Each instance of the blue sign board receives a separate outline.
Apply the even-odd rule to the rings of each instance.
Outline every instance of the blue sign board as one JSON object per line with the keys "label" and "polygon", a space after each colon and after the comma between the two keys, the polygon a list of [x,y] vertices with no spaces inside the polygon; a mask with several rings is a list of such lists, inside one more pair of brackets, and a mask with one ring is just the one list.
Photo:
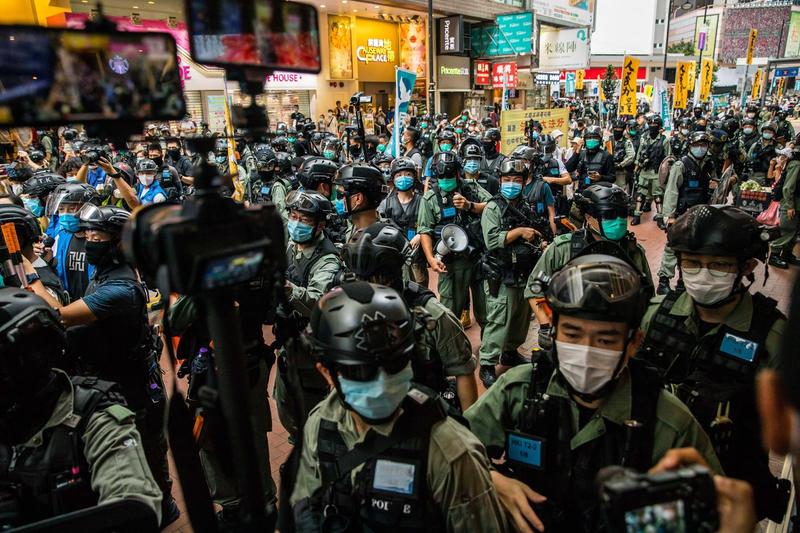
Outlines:
{"label": "blue sign board", "polygon": [[792,68],[777,68],[775,71],[775,77],[797,77],[800,70],[800,67],[794,67]]}
{"label": "blue sign board", "polygon": [[532,53],[533,21],[533,12],[524,12],[507,15],[498,15],[495,24],[485,25],[474,25],[471,34],[473,57],[479,57],[505,56]]}
{"label": "blue sign board", "polygon": [[574,96],[575,94],[576,81],[575,78],[575,72],[567,72],[565,76],[565,91],[567,96]]}

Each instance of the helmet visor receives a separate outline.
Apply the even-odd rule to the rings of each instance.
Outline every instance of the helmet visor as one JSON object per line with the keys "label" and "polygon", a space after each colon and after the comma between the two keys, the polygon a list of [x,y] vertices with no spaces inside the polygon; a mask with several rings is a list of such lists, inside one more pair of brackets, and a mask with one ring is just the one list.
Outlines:
{"label": "helmet visor", "polygon": [[319,210],[319,206],[316,200],[315,200],[308,195],[298,190],[292,190],[286,197],[286,207],[287,211],[296,210],[307,213],[317,213]]}
{"label": "helmet visor", "polygon": [[621,265],[613,263],[590,263],[567,266],[554,276],[547,291],[547,298],[555,305],[562,309],[581,309],[586,303],[590,295],[599,295],[609,303],[616,303],[632,299],[639,292],[641,284],[640,280],[636,273]]}
{"label": "helmet visor", "polygon": [[71,212],[77,213],[81,206],[81,202],[76,201],[70,198],[70,191],[60,190],[62,191],[53,191],[48,197],[45,210],[47,216],[51,217],[58,214],[60,208],[64,208]]}
{"label": "helmet visor", "polygon": [[523,159],[506,159],[501,165],[500,174],[517,174],[524,175],[527,170],[527,162]]}

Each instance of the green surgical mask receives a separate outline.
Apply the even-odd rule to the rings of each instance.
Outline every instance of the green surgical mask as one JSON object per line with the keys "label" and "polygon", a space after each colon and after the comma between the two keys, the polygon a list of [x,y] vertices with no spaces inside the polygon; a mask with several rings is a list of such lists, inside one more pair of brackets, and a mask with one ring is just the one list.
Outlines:
{"label": "green surgical mask", "polygon": [[440,149],[442,152],[448,152],[452,150],[453,146],[452,144],[448,143],[444,143],[439,145]]}
{"label": "green surgical mask", "polygon": [[386,149],[386,145],[381,143],[377,145],[377,150],[379,153],[383,153]]}
{"label": "green surgical mask", "polygon": [[619,217],[619,218],[608,220],[604,219],[600,221],[603,234],[607,239],[614,241],[618,241],[626,235],[627,231],[627,217]]}
{"label": "green surgical mask", "polygon": [[457,178],[440,178],[438,182],[440,189],[446,192],[451,192],[455,190],[457,186]]}

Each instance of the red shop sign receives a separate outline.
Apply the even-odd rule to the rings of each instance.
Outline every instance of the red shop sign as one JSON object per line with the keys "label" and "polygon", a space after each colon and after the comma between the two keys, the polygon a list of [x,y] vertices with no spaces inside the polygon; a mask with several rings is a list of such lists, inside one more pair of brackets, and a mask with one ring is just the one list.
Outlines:
{"label": "red shop sign", "polygon": [[491,63],[487,61],[475,61],[475,85],[491,85]]}
{"label": "red shop sign", "polygon": [[507,73],[507,88],[515,88],[517,84],[517,66],[515,62],[508,62],[506,63],[494,63],[492,66],[492,86],[495,88],[502,88],[504,77]]}

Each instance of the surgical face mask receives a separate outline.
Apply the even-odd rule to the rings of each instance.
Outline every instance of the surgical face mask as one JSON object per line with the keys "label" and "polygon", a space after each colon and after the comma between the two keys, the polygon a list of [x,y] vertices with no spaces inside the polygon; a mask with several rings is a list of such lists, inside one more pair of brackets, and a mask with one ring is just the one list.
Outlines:
{"label": "surgical face mask", "polygon": [[410,189],[413,185],[413,177],[405,175],[403,176],[396,176],[394,179],[394,184],[396,188],[400,191],[406,191]]}
{"label": "surgical face mask", "polygon": [[333,160],[335,156],[335,152],[332,150],[323,150],[323,157],[327,158],[325,159]]}
{"label": "surgical face mask", "polygon": [[287,140],[290,144],[292,144],[296,142],[296,138],[294,137],[288,137]]}
{"label": "surgical face mask", "polygon": [[702,159],[706,155],[708,151],[708,147],[702,146],[694,146],[690,148],[690,152],[693,157],[697,159]]}
{"label": "surgical face mask", "polygon": [[452,150],[453,146],[452,144],[448,143],[443,143],[439,145],[441,151],[444,152],[448,152]]}
{"label": "surgical face mask", "polygon": [[600,221],[603,233],[606,238],[613,241],[618,241],[626,235],[627,231],[627,217],[620,217],[618,218],[608,220],[604,219]]}
{"label": "surgical face mask", "polygon": [[404,369],[394,374],[389,374],[381,367],[376,378],[369,381],[348,380],[340,375],[338,379],[341,392],[347,405],[360,415],[366,419],[378,421],[387,419],[396,412],[411,387],[411,381],[413,377],[413,372],[410,361]]}
{"label": "surgical face mask", "polygon": [[304,243],[309,241],[313,236],[314,229],[312,225],[307,224],[297,220],[293,220],[289,219],[287,226],[288,234],[293,241],[297,243]]}
{"label": "surgical face mask", "polygon": [[531,138],[535,140],[540,138],[540,133],[537,131],[535,129],[531,134]]}
{"label": "surgical face mask", "polygon": [[706,267],[702,267],[698,272],[693,274],[683,271],[682,274],[686,291],[697,304],[709,306],[715,304],[728,297],[732,292],[734,288],[734,284],[740,274],[736,272],[713,275]]}
{"label": "surgical face mask", "polygon": [[689,132],[690,133],[689,129],[685,128],[682,128],[680,131],[680,133],[684,136],[688,136]]}
{"label": "surgical face mask", "polygon": [[582,394],[594,394],[613,379],[623,354],[622,350],[610,350],[587,345],[582,345],[556,341],[557,358],[560,372],[573,389]]}
{"label": "surgical face mask", "polygon": [[155,176],[154,175],[146,174],[137,174],[137,178],[138,180],[143,186],[148,187],[152,184],[155,178]]}
{"label": "surgical face mask", "polygon": [[461,128],[457,128],[456,131],[456,133],[460,135],[463,134],[463,129]]}
{"label": "surgical face mask", "polygon": [[746,118],[754,119],[756,117],[756,113],[751,113],[753,112],[746,114]]}
{"label": "surgical face mask", "polygon": [[227,158],[227,156],[221,155],[215,157],[215,162],[218,164],[223,164],[226,162]]}
{"label": "surgical face mask", "polygon": [[629,131],[629,135],[634,136],[636,136],[638,133],[639,132],[635,129],[630,129]]}
{"label": "surgical face mask", "polygon": [[765,140],[772,140],[774,136],[775,135],[771,132],[763,132],[762,134],[762,138]]}
{"label": "surgical face mask", "polygon": [[455,190],[457,186],[457,178],[440,178],[438,181],[439,186],[443,191],[447,192],[451,192]]}
{"label": "surgical face mask", "polygon": [[344,199],[340,198],[336,198],[334,202],[334,204],[336,211],[340,216],[345,214],[346,213],[346,209]]}
{"label": "surgical face mask", "polygon": [[100,263],[104,257],[108,256],[114,250],[114,242],[110,241],[103,241],[99,242],[91,241],[87,241],[85,244],[86,259],[89,264],[96,265]]}
{"label": "surgical face mask", "polygon": [[381,143],[377,145],[377,152],[382,153],[386,150],[386,145]]}
{"label": "surgical face mask", "polygon": [[753,133],[754,129],[751,127],[744,127],[743,130],[744,134],[749,135]]}
{"label": "surgical face mask", "polygon": [[79,231],[79,220],[77,216],[71,213],[66,213],[59,215],[59,224],[62,229],[70,233],[75,233]]}
{"label": "surgical face mask", "polygon": [[463,168],[466,173],[470,174],[474,174],[478,172],[480,168],[480,161],[476,160],[467,160],[464,164]]}
{"label": "surgical face mask", "polygon": [[77,175],[67,175],[66,178],[66,182],[70,183],[74,183],[79,181],[77,177]]}
{"label": "surgical face mask", "polygon": [[419,125],[420,128],[422,129],[426,129],[428,126],[427,122],[421,122]]}
{"label": "surgical face mask", "polygon": [[26,208],[30,211],[37,217],[42,216],[43,212],[43,208],[41,202],[38,198],[24,198],[23,201]]}
{"label": "surgical face mask", "polygon": [[513,200],[519,196],[522,190],[522,185],[518,183],[514,182],[502,182],[500,187],[501,193],[503,197],[509,200]]}
{"label": "surgical face mask", "polygon": [[600,140],[598,139],[587,139],[586,142],[586,146],[588,150],[596,150],[600,145]]}

